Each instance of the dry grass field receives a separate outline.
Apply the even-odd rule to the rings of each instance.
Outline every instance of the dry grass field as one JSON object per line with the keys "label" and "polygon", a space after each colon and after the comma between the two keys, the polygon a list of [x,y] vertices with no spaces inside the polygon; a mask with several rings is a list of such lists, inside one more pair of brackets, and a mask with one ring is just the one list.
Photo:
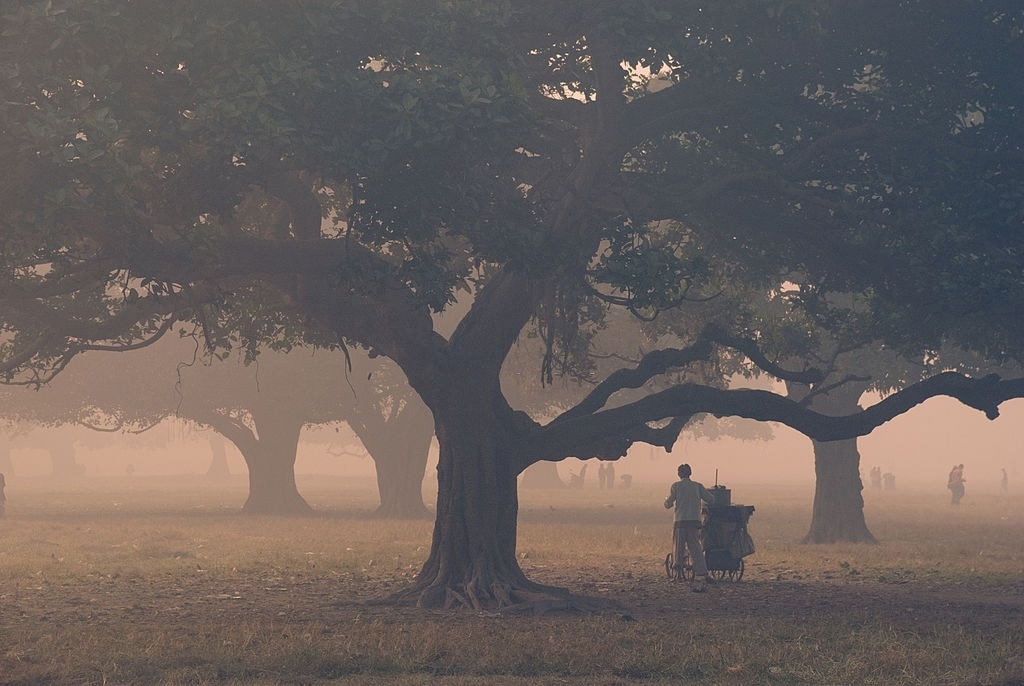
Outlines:
{"label": "dry grass field", "polygon": [[320,516],[300,519],[247,517],[236,514],[245,496],[244,483],[217,486],[196,480],[85,480],[81,486],[9,483],[7,515],[0,524],[0,684],[681,684],[1024,684],[1024,498],[1020,494],[969,496],[957,510],[948,505],[946,493],[866,493],[866,516],[881,545],[804,546],[798,543],[810,520],[810,487],[734,488],[733,501],[757,507],[749,527],[758,549],[747,561],[742,581],[716,583],[703,595],[666,580],[663,563],[670,534],[670,514],[661,507],[663,488],[522,493],[519,550],[523,568],[536,580],[620,601],[621,609],[598,615],[551,614],[540,617],[399,608],[373,602],[402,587],[417,571],[429,544],[431,522],[380,521],[367,516],[376,503],[371,483],[329,479],[300,479],[300,487]]}

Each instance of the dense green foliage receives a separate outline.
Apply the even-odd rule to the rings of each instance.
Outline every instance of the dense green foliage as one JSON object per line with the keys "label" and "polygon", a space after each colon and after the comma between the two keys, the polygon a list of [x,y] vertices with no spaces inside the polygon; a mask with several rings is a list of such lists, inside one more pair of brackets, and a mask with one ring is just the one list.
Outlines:
{"label": "dense green foliage", "polygon": [[[710,8],[684,3],[584,3],[538,10],[527,3],[76,3],[5,3],[3,35],[3,250],[6,280],[4,325],[16,332],[46,333],[48,343],[29,352],[37,361],[60,353],[65,341],[136,338],[173,310],[185,318],[238,297],[239,283],[223,280],[227,236],[319,237],[310,190],[336,233],[387,257],[371,265],[347,263],[347,285],[383,279],[382,270],[438,309],[483,266],[505,263],[562,269],[563,290],[578,304],[582,276],[612,300],[649,315],[698,292],[716,277],[798,281],[818,309],[829,292],[855,290],[871,298],[877,330],[908,348],[936,348],[948,335],[995,355],[1019,354],[1021,184],[1021,44],[1021,12],[1010,3],[788,3],[751,1]],[[621,177],[606,180],[572,236],[553,236],[545,226],[594,127],[585,113],[598,96],[587,32],[610,34],[608,49],[631,66],[627,93],[632,100],[614,131],[625,154]],[[283,264],[248,271],[300,271],[314,267]],[[273,338],[275,327],[258,325],[245,333]],[[24,301],[45,280],[44,301]]]}

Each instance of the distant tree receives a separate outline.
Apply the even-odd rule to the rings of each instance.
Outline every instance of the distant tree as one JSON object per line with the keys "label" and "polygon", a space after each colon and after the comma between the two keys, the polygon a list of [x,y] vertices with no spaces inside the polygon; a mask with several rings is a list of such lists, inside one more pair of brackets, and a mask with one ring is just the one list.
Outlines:
{"label": "distant tree", "polygon": [[11,450],[10,441],[5,431],[0,431],[0,472],[10,477],[14,474],[14,469],[11,457]]}
{"label": "distant tree", "polygon": [[[0,426],[4,427],[4,435],[0,449],[0,462],[9,465],[8,475],[12,474],[13,466],[10,460],[10,438],[21,437],[59,427],[77,421],[81,407],[77,401],[53,394],[15,386],[0,386],[0,407],[2,411]],[[70,436],[48,430],[38,443],[50,457],[52,476],[63,479],[77,479],[85,473],[85,467],[77,462],[75,441]]]}
{"label": "distant tree", "polygon": [[228,464],[226,448],[224,438],[219,434],[215,433],[211,433],[208,440],[211,450],[211,461],[206,473],[207,476],[213,479],[223,479],[230,476],[230,469]]}
{"label": "distant tree", "polygon": [[[243,510],[250,512],[295,514],[310,510],[295,486],[294,466],[300,430],[307,425],[347,421],[371,452],[377,470],[381,499],[379,516],[426,516],[421,487],[433,429],[429,413],[394,368],[383,360],[372,361],[355,349],[348,352],[355,369],[347,373],[341,352],[294,350],[288,354],[265,350],[247,365],[244,359],[222,360],[204,353],[202,343],[190,338],[175,342],[170,338],[121,357],[87,354],[71,363],[65,373],[38,390],[0,385],[0,394],[10,420],[19,420],[23,426],[83,425],[102,431],[144,431],[168,417],[178,417],[211,427],[239,448],[249,469],[250,495]],[[48,443],[55,475],[72,478],[83,473],[74,456],[74,444],[54,438]],[[219,463],[216,439],[211,439],[215,467],[227,472],[222,446]]]}
{"label": "distant tree", "polygon": [[417,518],[427,516],[429,512],[423,502],[422,489],[429,450],[434,434],[433,419],[428,409],[412,390],[399,370],[386,361],[362,358],[354,363],[352,396],[343,413],[344,421],[360,439],[374,461],[380,500],[377,515],[384,517]]}
{"label": "distant tree", "polygon": [[339,354],[324,350],[312,351],[295,348],[286,354],[264,351],[249,365],[228,361],[212,361],[179,369],[181,398],[175,413],[212,427],[239,447],[249,469],[250,492],[245,511],[298,513],[308,509],[295,487],[294,464],[302,427],[344,421],[360,439],[375,463],[380,499],[377,515],[392,517],[421,517],[428,513],[422,499],[422,484],[433,427],[430,415],[399,374],[386,364],[376,363],[352,350],[349,354],[353,369],[348,372]]}

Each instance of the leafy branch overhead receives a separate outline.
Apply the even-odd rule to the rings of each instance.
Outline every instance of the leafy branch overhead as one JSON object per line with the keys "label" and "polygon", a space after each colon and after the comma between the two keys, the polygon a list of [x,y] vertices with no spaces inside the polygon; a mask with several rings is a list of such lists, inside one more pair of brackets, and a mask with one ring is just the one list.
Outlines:
{"label": "leafy branch overhead", "polygon": [[[4,182],[3,372],[11,382],[43,384],[83,350],[129,350],[166,333],[174,319],[191,319],[203,327],[210,348],[288,335],[315,339],[328,329],[408,365],[415,385],[430,395],[442,350],[471,349],[499,364],[520,329],[554,291],[571,292],[577,281],[603,301],[645,316],[755,284],[772,289],[786,279],[806,285],[800,306],[823,323],[832,311],[812,295],[856,289],[868,304],[874,334],[918,356],[950,339],[996,357],[1019,357],[1020,247],[1013,237],[1022,157],[1014,135],[1018,75],[983,61],[1000,46],[1013,50],[1020,12],[974,13],[943,3],[915,33],[878,31],[892,12],[878,3],[853,11],[815,3],[791,3],[784,13],[753,2],[754,11],[622,8],[595,2],[587,18],[566,7],[530,13],[501,5],[472,12],[399,2],[327,4],[289,12],[266,2],[240,8],[68,2],[4,9],[4,153],[15,171]],[[753,322],[732,316],[707,329],[690,350],[651,352],[641,367],[614,373],[559,421],[594,412],[619,385],[637,387],[656,373],[702,358],[711,339],[742,352],[762,370],[788,378],[754,346]],[[462,292],[475,292],[478,303],[448,342],[433,334],[427,312],[445,308]],[[924,37],[957,26],[972,67],[952,65]],[[547,333],[576,337],[581,328],[548,323]],[[921,52],[916,60],[897,62],[909,44]],[[278,320],[274,326],[245,326],[244,320]],[[979,177],[993,202],[979,202]],[[572,301],[564,301],[557,317],[570,317]],[[922,19],[910,6],[899,21]],[[273,313],[294,312],[292,325]],[[302,317],[320,322],[303,332]]]}

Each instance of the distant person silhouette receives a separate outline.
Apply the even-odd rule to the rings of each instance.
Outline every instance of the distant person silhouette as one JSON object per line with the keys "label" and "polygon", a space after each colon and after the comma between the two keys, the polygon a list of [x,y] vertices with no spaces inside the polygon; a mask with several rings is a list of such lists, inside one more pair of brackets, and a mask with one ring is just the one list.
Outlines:
{"label": "distant person silhouette", "polygon": [[876,466],[871,469],[870,474],[870,481],[873,489],[877,490],[881,490],[882,486],[882,475],[880,467]]}
{"label": "distant person silhouette", "polygon": [[884,485],[884,490],[888,491],[895,490],[895,476],[892,472],[888,472],[883,475]]}
{"label": "distant person silhouette", "polygon": [[1005,467],[1001,469],[1002,474],[1001,479],[1000,486],[1003,493],[1008,493],[1008,475]]}
{"label": "distant person silhouette", "polygon": [[6,501],[5,488],[5,478],[3,473],[0,473],[0,517],[5,516],[5,505]]}
{"label": "distant person silhouette", "polygon": [[951,505],[959,505],[962,498],[965,494],[965,488],[964,467],[963,463],[958,465],[954,465],[949,474],[947,486],[951,492]]}

